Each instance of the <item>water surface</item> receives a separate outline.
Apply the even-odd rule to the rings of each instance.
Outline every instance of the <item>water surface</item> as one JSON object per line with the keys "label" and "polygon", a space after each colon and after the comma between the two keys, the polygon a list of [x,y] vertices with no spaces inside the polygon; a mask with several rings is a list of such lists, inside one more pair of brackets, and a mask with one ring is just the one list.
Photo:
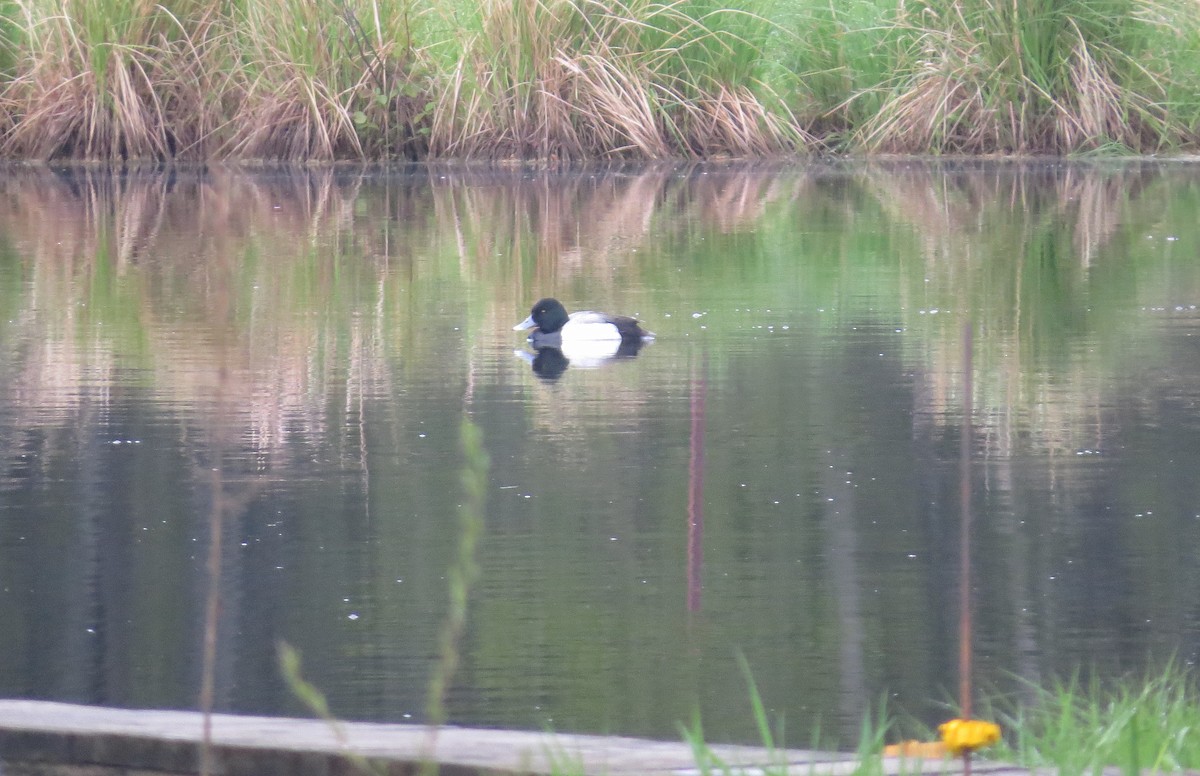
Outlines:
{"label": "water surface", "polygon": [[[896,713],[936,723],[958,690],[961,448],[965,386],[970,388],[975,683],[981,695],[1010,695],[1081,669],[1109,677],[1200,654],[1200,313],[1200,169],[1187,164],[847,163],[762,168],[633,168],[555,173],[466,169],[116,172],[6,170],[0,187],[0,694],[141,707],[196,707],[213,517],[222,514],[217,706],[246,713],[305,714],[276,668],[276,643],[291,643],[337,715],[352,719],[423,720],[461,532],[464,418],[479,428],[489,461],[484,519],[459,666],[445,705],[452,723],[671,737],[698,711],[710,740],[757,740],[739,653],[796,746],[818,725],[832,743],[853,744],[862,718],[886,696]],[[632,358],[535,372],[516,324],[544,296],[639,317],[658,339]],[[964,329],[974,333],[967,382]]]}

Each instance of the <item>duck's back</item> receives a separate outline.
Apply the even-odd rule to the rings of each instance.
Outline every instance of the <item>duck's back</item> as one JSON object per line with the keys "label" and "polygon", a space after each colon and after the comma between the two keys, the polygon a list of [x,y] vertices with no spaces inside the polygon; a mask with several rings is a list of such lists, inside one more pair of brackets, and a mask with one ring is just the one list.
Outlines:
{"label": "duck's back", "polygon": [[568,322],[563,328],[563,338],[586,340],[615,340],[636,339],[652,335],[642,329],[635,318],[590,311],[579,311],[570,315]]}

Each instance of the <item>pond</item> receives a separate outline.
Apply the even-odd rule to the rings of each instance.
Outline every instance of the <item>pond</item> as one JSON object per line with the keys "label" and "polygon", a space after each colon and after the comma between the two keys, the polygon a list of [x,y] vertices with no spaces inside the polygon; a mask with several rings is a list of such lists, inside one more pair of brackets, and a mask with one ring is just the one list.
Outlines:
{"label": "pond", "polygon": [[[761,166],[621,167],[556,172],[472,167],[116,170],[6,168],[0,187],[0,695],[126,706],[197,708],[213,570],[216,574],[215,707],[248,713],[308,714],[278,668],[280,642],[299,650],[303,675],[344,719],[425,721],[447,631],[459,661],[443,701],[451,723],[672,738],[698,714],[709,740],[757,741],[743,661],[790,745],[855,744],[862,719],[885,699],[893,713],[930,724],[949,715],[959,683],[962,504],[970,508],[973,679],[978,697],[1017,697],[1079,671],[1109,678],[1200,653],[1200,167],[1186,163],[848,162]],[[538,358],[514,327],[539,297],[637,317],[657,338],[635,354],[607,360]]]}

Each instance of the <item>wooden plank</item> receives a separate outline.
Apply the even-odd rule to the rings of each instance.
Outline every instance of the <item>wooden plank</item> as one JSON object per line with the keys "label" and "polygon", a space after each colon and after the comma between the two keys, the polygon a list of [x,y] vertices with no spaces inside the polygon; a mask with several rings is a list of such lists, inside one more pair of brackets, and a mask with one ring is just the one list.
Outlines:
{"label": "wooden plank", "polygon": [[[380,774],[412,774],[431,758],[444,775],[573,773],[588,776],[633,774],[691,776],[703,773],[686,743],[603,736],[445,727],[436,730],[420,725],[361,723],[220,714],[212,716],[213,771],[224,776],[337,776],[359,772],[362,759],[369,760]],[[198,712],[120,709],[28,700],[0,700],[0,771],[5,776],[32,774],[87,776],[111,774],[198,774],[204,718]],[[807,776],[850,776],[859,766],[853,755],[792,749],[771,751],[759,747],[714,745],[711,751],[737,773],[754,774],[787,763],[790,772]],[[885,758],[884,774],[959,773],[958,761],[922,763]],[[1005,766],[976,762],[973,773],[996,776],[1025,773]]]}

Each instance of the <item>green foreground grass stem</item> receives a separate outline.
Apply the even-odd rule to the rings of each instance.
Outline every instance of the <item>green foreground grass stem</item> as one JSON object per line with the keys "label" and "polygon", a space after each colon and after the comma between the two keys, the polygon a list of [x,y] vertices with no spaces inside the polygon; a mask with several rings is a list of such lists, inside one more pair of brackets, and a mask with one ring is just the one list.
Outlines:
{"label": "green foreground grass stem", "polygon": [[439,645],[439,658],[430,681],[427,702],[427,715],[432,726],[446,722],[445,702],[450,683],[459,662],[459,643],[465,630],[470,590],[479,573],[476,557],[476,549],[483,532],[488,473],[490,461],[482,443],[482,431],[465,415],[460,426],[460,439],[464,457],[464,465],[460,475],[464,501],[459,509],[459,537],[457,554],[448,572],[450,603]]}
{"label": "green foreground grass stem", "polygon": [[[772,722],[752,674],[749,664],[743,655],[738,654],[737,659],[747,685],[751,711],[761,745],[767,751],[768,763],[761,767],[765,776],[787,776],[791,771],[785,750],[784,721],[781,717]],[[886,735],[891,725],[887,714],[886,701],[882,700],[878,709],[864,716],[856,749],[857,761],[851,776],[880,776],[884,773],[882,754]],[[705,741],[702,722],[697,711],[689,726],[681,726],[683,737],[692,750],[699,772],[705,776],[731,776],[742,771],[723,760]],[[809,747],[814,750],[823,749],[820,726],[813,730]]]}
{"label": "green foreground grass stem", "polygon": [[[460,441],[464,459],[459,481],[463,489],[463,502],[459,509],[459,535],[458,550],[448,571],[450,602],[440,636],[438,655],[429,683],[426,704],[426,713],[430,736],[421,769],[421,774],[436,774],[439,770],[435,752],[437,731],[447,720],[446,697],[460,660],[460,643],[466,627],[470,590],[479,573],[476,557],[477,544],[482,535],[490,459],[484,447],[480,429],[464,414],[460,427]],[[345,737],[338,719],[332,714],[324,693],[302,676],[300,655],[292,646],[281,642],[278,646],[279,663],[282,676],[290,691],[310,712],[329,723],[336,737],[345,744]],[[347,748],[346,757],[358,771],[366,774],[382,772],[376,765],[360,754]]]}

